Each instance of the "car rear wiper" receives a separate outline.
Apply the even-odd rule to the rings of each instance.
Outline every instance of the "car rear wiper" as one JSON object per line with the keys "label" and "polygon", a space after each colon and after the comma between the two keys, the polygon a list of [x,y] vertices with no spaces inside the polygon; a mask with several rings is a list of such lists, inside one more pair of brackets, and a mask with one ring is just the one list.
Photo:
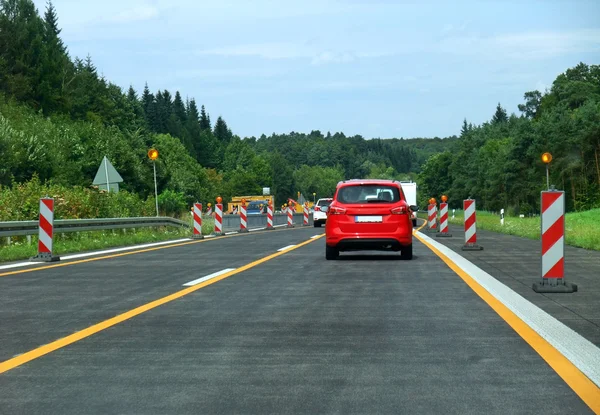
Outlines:
{"label": "car rear wiper", "polygon": [[392,203],[394,202],[383,200],[378,199],[374,199],[372,200],[368,200],[365,202],[370,203]]}

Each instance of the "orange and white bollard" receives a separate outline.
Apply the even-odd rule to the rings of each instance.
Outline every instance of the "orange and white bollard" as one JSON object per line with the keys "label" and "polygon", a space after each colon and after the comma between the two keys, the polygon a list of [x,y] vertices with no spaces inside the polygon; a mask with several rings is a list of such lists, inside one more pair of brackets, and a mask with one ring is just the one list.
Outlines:
{"label": "orange and white bollard", "polygon": [[208,205],[206,212],[206,216],[212,216],[213,212],[212,210],[212,206],[209,202]]}
{"label": "orange and white bollard", "polygon": [[223,217],[223,209],[222,198],[218,196],[217,200],[217,204],[215,206],[215,218],[214,233],[212,233],[216,236],[220,236],[224,234],[223,231],[223,223],[222,225]]}
{"label": "orange and white bollard", "polygon": [[53,240],[54,202],[54,198],[40,198],[39,228],[38,254],[30,259],[30,261],[37,262],[52,262],[59,261],[60,257],[52,255],[53,249]]}
{"label": "orange and white bollard", "polygon": [[292,228],[294,227],[293,220],[293,210],[291,202],[288,208],[287,209],[287,216],[288,214],[287,221],[287,226],[288,228]]}
{"label": "orange and white bollard", "polygon": [[437,205],[431,202],[428,206],[428,230],[437,232]]}
{"label": "orange and white bollard", "polygon": [[244,233],[249,232],[247,226],[247,216],[246,203],[245,199],[242,199],[242,203],[239,211],[240,215],[240,228],[239,233]]}
{"label": "orange and white bollard", "polygon": [[475,200],[471,199],[463,200],[464,219],[465,239],[465,244],[462,248],[463,251],[478,251],[483,250],[483,247],[477,244],[476,225],[476,207]]}
{"label": "orange and white bollard", "polygon": [[453,235],[448,232],[448,205],[444,199],[446,198],[443,195],[442,200],[444,200],[440,205],[440,233],[436,234],[436,237],[450,237]]}
{"label": "orange and white bollard", "polygon": [[541,281],[533,284],[533,291],[540,293],[572,293],[577,291],[577,285],[565,282],[564,263],[565,229],[565,191],[550,190],[541,192],[541,205],[542,209],[541,222],[542,233],[541,242],[542,265],[541,276]]}
{"label": "orange and white bollard", "polygon": [[273,222],[273,207],[271,202],[269,202],[269,204],[267,206],[267,230],[271,230],[274,229]]}
{"label": "orange and white bollard", "polygon": [[192,239],[203,239],[202,228],[202,203],[194,203],[193,210],[193,232]]}
{"label": "orange and white bollard", "polygon": [[308,204],[305,204],[303,208],[303,226],[309,226],[309,211]]}

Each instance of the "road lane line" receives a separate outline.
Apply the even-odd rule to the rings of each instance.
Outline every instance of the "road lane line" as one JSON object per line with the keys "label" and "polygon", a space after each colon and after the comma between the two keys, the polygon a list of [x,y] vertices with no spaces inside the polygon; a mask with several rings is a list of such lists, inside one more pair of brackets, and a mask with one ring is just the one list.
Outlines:
{"label": "road lane line", "polygon": [[316,239],[322,237],[322,235],[320,234],[318,235],[312,236],[311,239]]}
{"label": "road lane line", "polygon": [[206,281],[219,276],[235,270],[235,268],[228,268],[217,272],[213,273],[201,278],[191,281],[187,283],[183,284],[183,286],[193,286],[205,281]]}
{"label": "road lane line", "polygon": [[277,250],[278,252],[282,252],[290,249],[296,246],[297,245],[290,245],[286,246]]}
{"label": "road lane line", "polygon": [[521,296],[463,257],[440,243],[418,232],[415,236],[441,259],[507,323],[524,339],[596,414],[600,414],[600,349],[577,333]]}
{"label": "road lane line", "polygon": [[[133,251],[114,254],[98,257],[89,258],[80,260],[51,264],[53,265],[40,266],[32,268],[8,272],[0,273],[0,277],[3,277],[20,274],[38,271],[78,264],[106,259],[110,259],[124,256],[170,248],[193,244],[202,243],[209,241],[213,241],[222,239],[245,236],[247,234],[238,234],[236,231],[236,235],[222,236],[217,238],[212,235],[208,235],[202,240],[195,240],[183,239],[187,242],[178,243],[174,243],[174,241],[165,241],[164,246],[155,247],[143,249],[137,249],[135,246]],[[303,228],[295,228],[291,229],[281,229],[275,231],[279,232],[299,229]],[[24,263],[32,266],[40,263],[30,263]],[[97,255],[100,253],[96,252],[89,255]],[[66,259],[66,257],[61,258]]]}
{"label": "road lane line", "polygon": [[72,344],[139,315],[155,308],[173,301],[222,280],[250,269],[276,258],[286,254],[291,251],[307,245],[315,241],[317,239],[309,239],[284,252],[277,252],[245,265],[234,270],[211,279],[181,290],[167,296],[158,299],[79,331],[72,334],[9,359],[0,363],[0,374],[8,371],[57,350]]}

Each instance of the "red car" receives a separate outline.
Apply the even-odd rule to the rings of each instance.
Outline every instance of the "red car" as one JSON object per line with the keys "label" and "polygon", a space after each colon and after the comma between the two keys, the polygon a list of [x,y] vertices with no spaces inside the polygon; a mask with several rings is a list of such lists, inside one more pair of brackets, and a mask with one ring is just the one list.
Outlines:
{"label": "red car", "polygon": [[338,183],[332,202],[327,210],[326,233],[326,260],[336,259],[341,251],[374,250],[383,250],[400,251],[402,259],[412,259],[412,240],[413,224],[411,218],[411,211],[417,211],[417,206],[408,206],[400,182],[389,180],[349,180]]}

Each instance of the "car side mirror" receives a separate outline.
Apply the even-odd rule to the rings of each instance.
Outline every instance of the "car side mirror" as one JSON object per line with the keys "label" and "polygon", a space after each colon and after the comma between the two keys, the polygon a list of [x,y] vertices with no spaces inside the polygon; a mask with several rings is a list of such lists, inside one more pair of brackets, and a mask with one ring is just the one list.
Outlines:
{"label": "car side mirror", "polygon": [[418,206],[415,205],[411,205],[409,206],[412,211],[414,212],[418,212]]}

